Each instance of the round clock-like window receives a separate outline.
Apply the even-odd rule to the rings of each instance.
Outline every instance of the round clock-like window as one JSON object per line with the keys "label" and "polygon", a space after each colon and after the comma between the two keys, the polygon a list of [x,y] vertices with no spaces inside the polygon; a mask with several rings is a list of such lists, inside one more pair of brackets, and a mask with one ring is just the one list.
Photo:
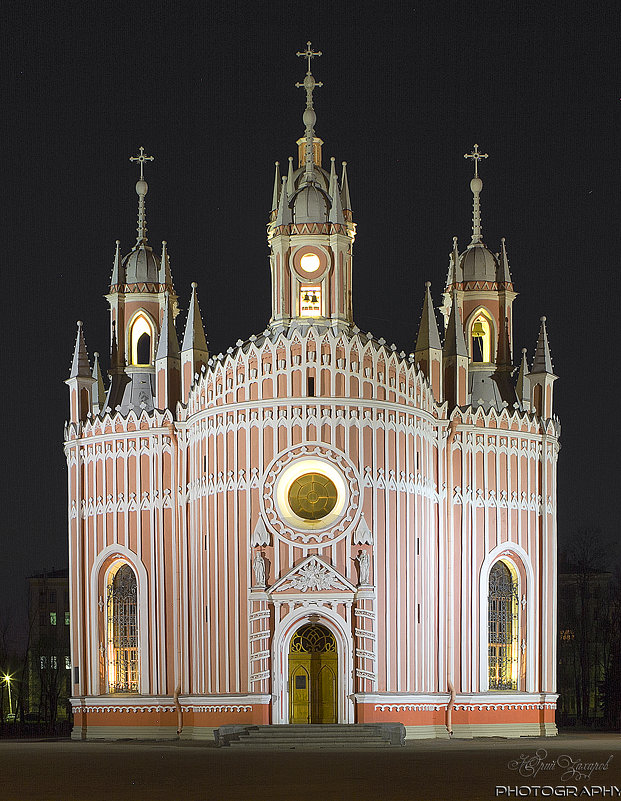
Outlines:
{"label": "round clock-like window", "polygon": [[291,256],[291,264],[299,280],[304,282],[320,280],[328,266],[328,256],[323,249],[310,245],[306,245],[295,250]]}
{"label": "round clock-like window", "polygon": [[320,269],[321,263],[319,256],[314,252],[305,252],[300,258],[300,266],[306,273],[313,273]]}
{"label": "round clock-like window", "polygon": [[295,479],[290,486],[288,494],[288,500],[290,507],[295,514],[306,520],[319,520],[327,516],[333,509],[336,504],[338,496],[338,491],[332,480],[325,475],[313,472],[302,475]]}

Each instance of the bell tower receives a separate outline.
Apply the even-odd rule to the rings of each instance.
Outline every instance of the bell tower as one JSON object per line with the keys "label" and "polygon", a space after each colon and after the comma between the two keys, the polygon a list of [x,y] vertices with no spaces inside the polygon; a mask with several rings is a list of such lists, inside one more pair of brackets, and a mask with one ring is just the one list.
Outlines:
{"label": "bell tower", "polygon": [[[166,358],[172,352],[178,356],[178,345],[173,323],[169,325],[168,314],[173,321],[178,312],[177,299],[173,285],[166,242],[162,243],[161,258],[155,254],[147,239],[146,210],[145,200],[148,188],[144,175],[144,164],[155,157],[145,155],[144,148],[140,147],[138,156],[129,158],[140,166],[140,177],[136,184],[138,199],[137,243],[127,256],[121,258],[120,243],[117,239],[110,289],[106,297],[110,305],[111,323],[111,383],[104,406],[114,411],[119,407],[124,414],[132,407],[138,414],[141,409],[168,408],[173,402],[167,393],[158,392],[158,387],[168,386],[168,382],[156,378],[156,361],[162,358],[163,345],[159,340],[163,329],[166,335]],[[171,381],[177,381],[177,376],[171,376]],[[175,362],[174,371],[180,372]]]}
{"label": "bell tower", "polygon": [[447,333],[451,318],[452,306],[457,304],[457,316],[463,327],[462,343],[459,348],[463,357],[468,357],[468,375],[467,398],[473,405],[500,408],[505,404],[512,408],[517,399],[512,381],[512,306],[517,294],[514,290],[503,237],[499,253],[493,253],[483,243],[480,198],[483,184],[478,172],[479,161],[489,157],[475,144],[471,153],[467,153],[464,157],[473,161],[474,175],[470,183],[473,199],[472,239],[465,251],[460,255],[454,238],[442,309]]}
{"label": "bell tower", "polygon": [[352,309],[352,249],[355,236],[346,167],[343,161],[340,184],[333,157],[329,172],[322,167],[322,140],[315,135],[316,114],[314,110],[313,91],[323,83],[315,81],[311,71],[311,59],[322,54],[314,51],[308,41],[306,51],[296,53],[307,60],[307,71],[303,82],[295,85],[306,92],[306,105],[303,115],[305,134],[298,141],[298,167],[294,170],[293,157],[289,158],[288,174],[281,177],[278,161],[276,165],[272,206],[267,232],[272,276],[272,314],[270,324],[273,330],[281,331],[293,326],[312,324],[336,330],[349,330],[353,322]]}

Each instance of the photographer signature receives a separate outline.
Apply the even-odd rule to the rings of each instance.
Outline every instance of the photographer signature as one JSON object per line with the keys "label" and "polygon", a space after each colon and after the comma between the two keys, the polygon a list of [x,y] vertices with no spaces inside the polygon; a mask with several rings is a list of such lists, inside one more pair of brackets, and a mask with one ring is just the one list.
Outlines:
{"label": "photographer signature", "polygon": [[517,772],[524,777],[535,777],[541,772],[549,772],[558,768],[564,772],[560,777],[562,781],[582,779],[590,779],[593,773],[607,770],[613,757],[612,753],[606,761],[596,762],[583,761],[581,757],[575,757],[565,754],[549,757],[546,749],[539,749],[533,754],[521,754],[518,759],[512,760],[508,763],[508,768]]}

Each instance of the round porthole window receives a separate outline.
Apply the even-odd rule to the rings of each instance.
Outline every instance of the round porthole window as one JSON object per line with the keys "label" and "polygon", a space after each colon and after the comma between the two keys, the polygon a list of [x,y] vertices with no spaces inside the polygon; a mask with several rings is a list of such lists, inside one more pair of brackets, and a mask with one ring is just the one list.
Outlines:
{"label": "round porthole window", "polygon": [[289,489],[288,496],[289,505],[294,513],[305,520],[319,520],[327,516],[333,509],[337,502],[338,492],[336,486],[329,477],[320,473],[310,472],[296,478],[292,483]]}
{"label": "round porthole window", "polygon": [[349,493],[342,472],[326,460],[315,458],[303,457],[288,465],[279,476],[276,482],[275,492],[277,508],[280,518],[295,528],[306,531],[324,529],[331,526],[342,517],[349,501]]}

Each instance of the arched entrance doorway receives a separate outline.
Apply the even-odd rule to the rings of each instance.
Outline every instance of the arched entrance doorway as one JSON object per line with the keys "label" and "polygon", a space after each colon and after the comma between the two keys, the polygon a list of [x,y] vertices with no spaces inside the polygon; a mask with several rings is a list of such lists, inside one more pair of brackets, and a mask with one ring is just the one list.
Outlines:
{"label": "arched entrance doorway", "polygon": [[291,639],[289,650],[289,697],[290,701],[289,722],[295,724],[309,723],[328,724],[337,722],[337,697],[338,655],[336,640],[333,634],[326,627],[316,623],[308,623],[299,628]]}

